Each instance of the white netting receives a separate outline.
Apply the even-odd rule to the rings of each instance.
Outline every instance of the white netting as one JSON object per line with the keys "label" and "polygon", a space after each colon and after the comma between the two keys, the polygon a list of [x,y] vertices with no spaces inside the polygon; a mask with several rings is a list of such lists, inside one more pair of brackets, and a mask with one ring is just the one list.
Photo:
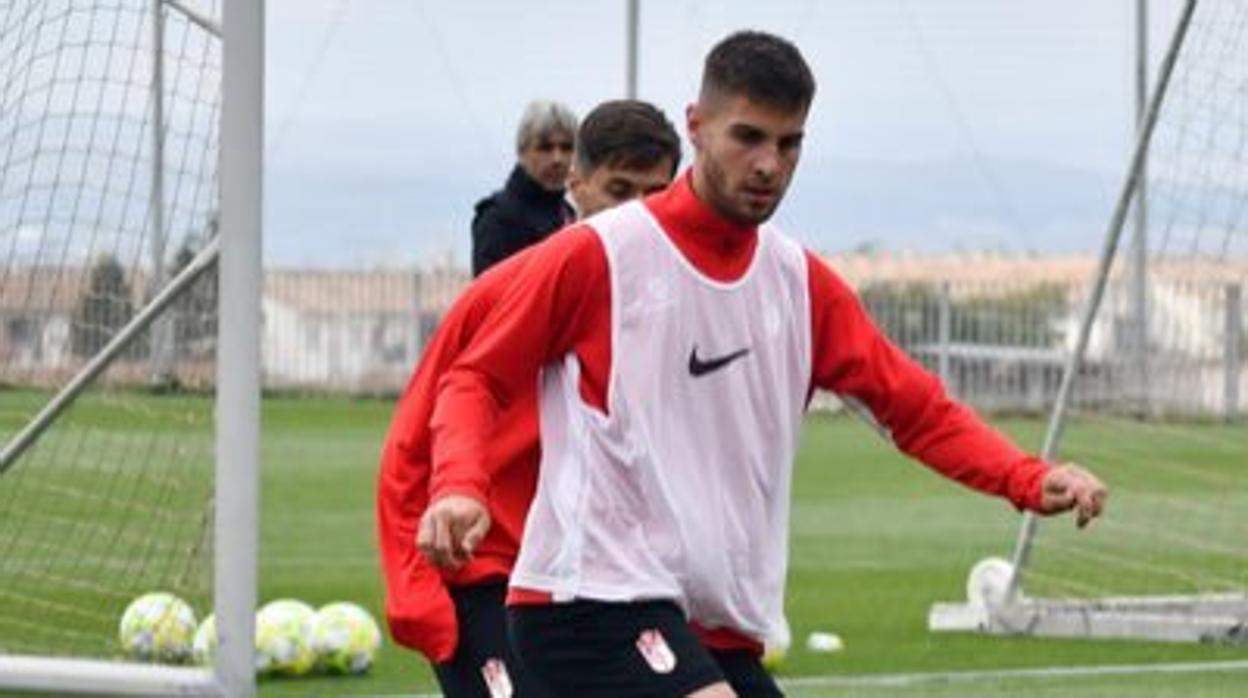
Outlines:
{"label": "white netting", "polygon": [[[1077,534],[1067,524],[1044,524],[1034,540],[1035,552],[1023,584],[1028,595],[1045,597],[1198,594],[1248,591],[1248,402],[1248,305],[1242,301],[1248,281],[1248,4],[1238,0],[1209,0],[1198,4],[1160,112],[1148,160],[1146,254],[1136,254],[1130,217],[1102,309],[1096,318],[1060,453],[1101,472],[1113,487],[1111,514],[1090,534]],[[1237,613],[1248,622],[1247,603]]]}
{"label": "white netting", "polygon": [[[8,442],[70,377],[85,365],[215,233],[218,192],[217,170],[221,69],[220,39],[177,7],[164,5],[159,55],[151,0],[18,0],[0,5],[0,442]],[[31,448],[0,471],[0,652],[113,658],[118,654],[117,623],[126,605],[141,593],[157,590],[177,592],[205,615],[211,598],[212,380],[215,363],[215,273],[209,272],[187,290],[146,330],[138,334],[104,372]],[[217,0],[179,3],[212,23],[220,16]],[[153,79],[160,67],[160,110],[155,109]],[[158,115],[163,148],[154,143]],[[155,188],[158,152],[163,175]]]}

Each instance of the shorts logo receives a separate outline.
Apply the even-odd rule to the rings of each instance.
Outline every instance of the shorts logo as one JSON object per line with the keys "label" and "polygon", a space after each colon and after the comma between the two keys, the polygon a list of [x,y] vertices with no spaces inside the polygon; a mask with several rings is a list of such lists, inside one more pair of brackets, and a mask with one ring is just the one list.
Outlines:
{"label": "shorts logo", "polygon": [[651,629],[642,632],[636,642],[637,648],[652,670],[658,674],[669,674],[676,668],[677,658],[659,630]]}
{"label": "shorts logo", "polygon": [[501,659],[491,658],[481,666],[481,674],[488,689],[490,698],[512,698],[514,691],[505,663]]}

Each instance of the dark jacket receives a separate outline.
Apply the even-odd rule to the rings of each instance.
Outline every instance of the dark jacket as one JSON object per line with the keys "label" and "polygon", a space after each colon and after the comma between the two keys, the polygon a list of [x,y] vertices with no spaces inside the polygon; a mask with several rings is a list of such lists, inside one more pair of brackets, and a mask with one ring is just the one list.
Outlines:
{"label": "dark jacket", "polygon": [[495,263],[541,240],[574,219],[574,212],[564,199],[563,192],[549,192],[517,165],[511,173],[503,189],[483,199],[476,204],[472,228],[472,265],[474,277],[479,275]]}

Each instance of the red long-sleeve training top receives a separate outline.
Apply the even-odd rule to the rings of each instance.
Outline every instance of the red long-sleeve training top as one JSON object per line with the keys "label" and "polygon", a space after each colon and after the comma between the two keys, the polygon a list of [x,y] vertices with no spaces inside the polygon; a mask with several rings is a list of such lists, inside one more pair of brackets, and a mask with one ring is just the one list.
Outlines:
{"label": "red long-sleeve training top", "polygon": [[[533,249],[525,274],[516,276],[484,324],[441,378],[437,405],[431,422],[434,431],[432,501],[453,492],[488,500],[489,476],[487,445],[498,414],[532,392],[541,366],[573,351],[581,364],[581,395],[587,404],[605,412],[611,363],[610,286],[606,255],[598,236],[584,223],[562,231]],[[813,361],[811,388],[824,388],[864,405],[898,448],[942,474],[979,491],[1004,497],[1020,508],[1033,509],[1040,503],[1040,482],[1048,467],[1044,462],[1021,451],[964,406],[950,399],[937,379],[892,344],[877,329],[850,288],[818,257],[808,252]],[[727,283],[741,276],[749,266],[757,239],[757,228],[726,221],[697,198],[688,173],[667,189],[644,202],[685,258],[703,274]]]}
{"label": "red long-sleeve training top", "polygon": [[430,501],[431,441],[429,422],[434,407],[438,381],[466,345],[513,279],[523,271],[530,253],[527,249],[490,269],[467,288],[443,318],[399,400],[382,451],[376,506],[380,554],[386,585],[385,615],[392,634],[399,643],[420,651],[435,662],[451,658],[459,640],[455,612],[446,588],[507,578],[514,565],[528,508],[535,490],[538,455],[538,434],[536,390],[517,398],[496,424],[486,454],[487,466],[492,474],[488,503],[493,523],[471,561],[458,570],[440,570],[428,562],[414,545],[419,522]]}
{"label": "red long-sleeve training top", "polygon": [[[413,550],[416,523],[429,502],[453,492],[487,501],[495,523],[473,562],[444,581],[453,585],[506,576],[514,562],[525,514],[532,497],[537,448],[536,382],[540,365],[574,351],[582,367],[581,394],[587,404],[605,411],[611,357],[610,292],[606,255],[596,234],[583,223],[560,232],[478,280],[445,319],[401,401],[384,452],[378,511],[388,583],[387,611],[395,637],[409,646],[425,645],[431,658],[454,647],[454,616],[440,575]],[[830,390],[864,405],[900,448],[942,474],[983,492],[1005,497],[1020,508],[1034,509],[1039,503],[1041,479],[1048,466],[1015,447],[962,406],[948,399],[937,380],[882,337],[848,286],[817,257],[808,253],[813,353],[812,386]],[[719,281],[734,281],[750,266],[758,230],[722,220],[696,198],[686,175],[670,188],[645,202],[687,260],[703,273]],[[754,646],[751,642],[722,629],[702,636],[711,647]],[[533,602],[522,590],[512,598]],[[434,410],[434,385],[441,395]],[[394,589],[408,590],[398,599]]]}

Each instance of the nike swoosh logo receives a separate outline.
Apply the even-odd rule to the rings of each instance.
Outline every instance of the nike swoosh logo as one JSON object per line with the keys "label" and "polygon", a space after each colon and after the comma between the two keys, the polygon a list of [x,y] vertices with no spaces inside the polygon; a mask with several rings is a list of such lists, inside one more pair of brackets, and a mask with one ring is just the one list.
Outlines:
{"label": "nike swoosh logo", "polygon": [[723,368],[737,359],[742,357],[749,353],[749,348],[744,348],[725,355],[704,360],[698,358],[696,344],[691,351],[688,364],[689,373],[694,377],[699,377],[713,372]]}

